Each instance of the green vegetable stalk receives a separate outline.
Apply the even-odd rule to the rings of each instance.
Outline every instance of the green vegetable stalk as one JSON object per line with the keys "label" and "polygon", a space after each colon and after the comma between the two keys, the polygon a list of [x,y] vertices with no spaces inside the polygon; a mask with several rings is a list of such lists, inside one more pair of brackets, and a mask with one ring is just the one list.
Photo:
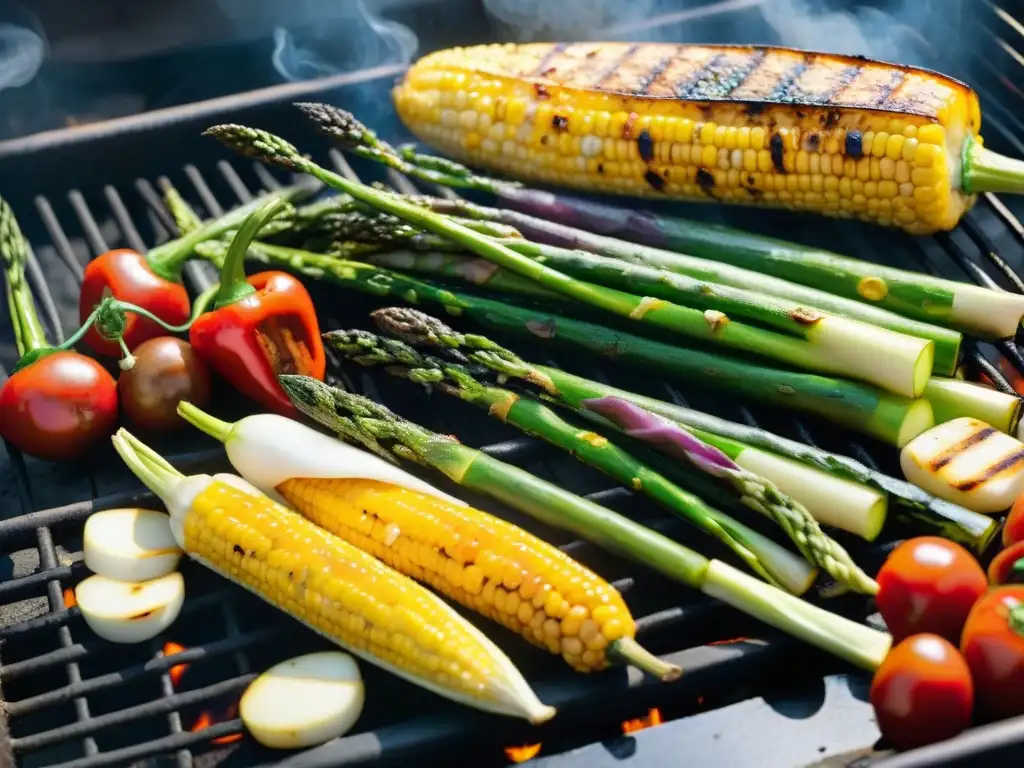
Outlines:
{"label": "green vegetable stalk", "polygon": [[584,402],[608,396],[621,398],[684,426],[696,436],[720,450],[742,466],[766,476],[813,510],[819,520],[872,540],[879,534],[886,517],[885,495],[892,499],[896,517],[913,526],[957,541],[980,555],[1000,529],[997,521],[938,498],[909,483],[887,475],[849,457],[836,454],[765,431],[580,377],[548,366],[529,363],[487,337],[457,332],[440,322],[408,324],[405,320],[408,310],[383,310],[374,311],[373,318],[382,328],[415,346],[430,346],[461,361],[486,367],[501,377],[526,381],[545,395],[585,416]]}
{"label": "green vegetable stalk", "polygon": [[433,467],[467,489],[481,492],[555,527],[569,530],[605,548],[651,567],[667,576],[720,599],[761,620],[868,670],[877,669],[891,646],[892,637],[823,610],[717,560],[711,560],[624,517],[451,439],[429,432],[368,399],[336,389],[309,377],[283,376],[279,380],[298,410],[342,437],[365,445],[388,446],[390,453]]}
{"label": "green vegetable stalk", "polygon": [[464,366],[425,356],[402,342],[361,331],[335,331],[324,335],[325,342],[333,349],[364,366],[384,366],[389,373],[432,387],[483,408],[491,416],[562,448],[580,460],[603,471],[633,490],[651,497],[670,511],[725,544],[752,570],[770,582],[795,594],[803,594],[813,583],[816,572],[801,559],[735,519],[709,506],[692,494],[687,492],[601,435],[570,424],[545,405],[529,397],[521,397],[506,389],[486,385],[475,379],[472,371]]}
{"label": "green vegetable stalk", "polygon": [[[717,310],[703,311],[574,279],[510,249],[491,238],[396,195],[348,180],[303,157],[294,146],[269,132],[237,125],[218,125],[205,132],[239,152],[294,171],[305,172],[361,202],[400,218],[412,225],[450,239],[491,262],[565,296],[645,325],[666,329],[683,336],[773,359],[807,370],[844,375],[869,381],[901,395],[916,396],[925,385],[935,353],[930,342],[923,342],[925,349],[907,350],[895,343],[887,344],[895,353],[882,365],[877,364],[874,345],[852,332],[830,336],[818,316],[808,323],[807,337],[790,336],[737,322]],[[866,325],[875,336],[886,332]]]}

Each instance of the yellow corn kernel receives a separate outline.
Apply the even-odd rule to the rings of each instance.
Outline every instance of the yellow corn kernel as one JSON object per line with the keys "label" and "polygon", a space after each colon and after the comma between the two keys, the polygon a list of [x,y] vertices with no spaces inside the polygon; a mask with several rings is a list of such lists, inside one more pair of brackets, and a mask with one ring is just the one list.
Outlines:
{"label": "yellow corn kernel", "polygon": [[[936,204],[913,224],[917,232],[951,227],[975,199],[952,187],[955,176],[952,167],[966,138],[977,140],[980,112],[976,94],[941,76],[908,69],[897,94],[885,95],[877,86],[888,81],[887,64],[860,62],[860,75],[830,103],[776,103],[764,112],[742,106],[765,98],[751,82],[737,85],[735,102],[675,99],[645,81],[656,93],[631,96],[644,73],[640,61],[676,60],[680,49],[645,43],[636,57],[637,66],[617,68],[600,84],[588,79],[593,67],[582,65],[578,53],[555,50],[550,43],[455,49],[430,54],[413,66],[393,95],[401,118],[421,137],[458,156],[527,180],[531,178],[558,185],[649,196],[772,205],[782,203],[825,213],[841,209],[825,196],[807,198],[807,191],[829,192],[815,176],[841,176],[862,181],[909,183],[912,168],[935,168]],[[563,138],[539,148],[536,140],[550,132],[549,113],[567,116],[564,133],[581,138],[578,145]],[[744,176],[755,172],[771,178],[760,187],[764,194],[753,196],[739,186],[750,187]],[[695,46],[702,61],[741,53],[712,46]],[[627,53],[625,44],[611,43],[601,45],[601,62]],[[849,210],[873,219],[880,215],[868,197],[862,206],[850,202]],[[847,135],[859,131],[860,154],[846,157]],[[555,61],[549,74],[516,76],[512,72],[533,72],[542,60]],[[508,122],[509,134],[496,139],[487,132],[492,125]],[[811,176],[808,182],[777,182],[775,175]],[[600,156],[613,165],[601,174],[589,159]],[[915,114],[897,112],[892,108],[902,102],[915,104]],[[822,55],[815,66],[848,64]],[[554,148],[567,160],[551,162]],[[531,128],[528,136],[518,129],[524,120]],[[497,153],[493,143],[512,140]],[[912,166],[900,171],[901,161]]]}
{"label": "yellow corn kernel", "polygon": [[[213,481],[195,497],[182,523],[185,551],[216,571],[232,579],[322,635],[371,662],[413,678],[445,696],[507,711],[515,710],[521,695],[511,696],[506,687],[526,686],[507,658],[482,635],[435,595],[365,552],[266,497],[253,495],[220,481]],[[437,670],[449,670],[444,677]]]}
{"label": "yellow corn kernel", "polygon": [[[597,576],[555,548],[520,529],[482,512],[381,482],[359,479],[292,479],[281,484],[276,490],[308,520],[398,569],[409,571],[409,565],[425,547],[432,555],[422,567],[421,579],[443,594],[522,634],[529,641],[556,651],[582,672],[605,668],[609,661],[603,652],[597,655],[597,665],[583,666],[580,653],[566,654],[559,643],[563,636],[577,634],[583,621],[592,617],[602,635],[604,623],[597,618],[604,614],[626,622],[629,612],[617,591]],[[388,544],[362,533],[355,524],[365,514],[396,534]],[[472,552],[455,547],[455,541],[475,541]],[[452,549],[472,558],[463,563],[455,560]],[[614,639],[604,636],[605,648]],[[615,609],[601,613],[601,607]]]}

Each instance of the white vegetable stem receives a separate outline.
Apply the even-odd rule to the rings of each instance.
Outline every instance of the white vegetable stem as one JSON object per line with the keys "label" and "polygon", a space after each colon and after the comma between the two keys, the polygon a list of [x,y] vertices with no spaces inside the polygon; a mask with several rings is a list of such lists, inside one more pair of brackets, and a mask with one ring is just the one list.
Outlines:
{"label": "white vegetable stem", "polygon": [[970,417],[975,418],[1009,434],[1013,434],[1021,418],[1023,400],[1018,396],[1005,393],[986,386],[951,378],[932,377],[928,383],[923,396],[931,403],[936,425],[961,417]]}
{"label": "white vegetable stem", "polygon": [[886,521],[888,502],[886,495],[872,488],[847,480],[835,477],[807,465],[748,446],[732,459],[742,467],[773,482],[780,490],[803,505],[819,522],[850,532],[872,542],[877,537]]}
{"label": "white vegetable stem", "polygon": [[280,503],[285,503],[275,489],[288,479],[321,479],[356,478],[379,481],[435,497],[459,506],[466,506],[465,502],[448,495],[397,466],[374,455],[310,428],[292,419],[274,414],[260,414],[246,417],[234,423],[224,422],[204,412],[190,403],[183,401],[178,405],[178,413],[192,425],[224,443],[229,460],[237,472],[261,491]]}

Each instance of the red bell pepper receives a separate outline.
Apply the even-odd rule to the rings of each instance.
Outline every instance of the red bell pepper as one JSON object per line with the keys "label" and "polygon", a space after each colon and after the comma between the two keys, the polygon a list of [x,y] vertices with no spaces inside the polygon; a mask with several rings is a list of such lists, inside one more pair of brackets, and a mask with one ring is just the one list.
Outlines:
{"label": "red bell pepper", "polygon": [[[83,325],[103,299],[109,296],[144,308],[168,324],[175,326],[184,324],[189,316],[189,297],[181,281],[181,271],[184,264],[192,255],[196,245],[235,228],[250,214],[268,200],[265,196],[200,226],[182,237],[154,248],[146,256],[129,249],[112,250],[91,261],[85,269],[79,305],[80,321]],[[129,351],[144,341],[165,334],[164,330],[152,320],[129,312],[122,337]],[[121,354],[121,346],[92,328],[86,334],[84,341],[98,353],[113,356]],[[304,192],[308,187],[298,186],[281,191],[287,199]]]}
{"label": "red bell pepper", "polygon": [[246,279],[244,271],[244,256],[254,236],[286,203],[276,197],[252,213],[240,227],[227,252],[221,274],[221,286],[212,312],[200,316],[190,328],[190,343],[198,354],[215,370],[242,392],[265,407],[283,415],[295,415],[296,411],[276,379],[279,374],[301,374],[322,380],[325,374],[326,361],[313,303],[304,286],[295,278],[283,272],[263,272]]}

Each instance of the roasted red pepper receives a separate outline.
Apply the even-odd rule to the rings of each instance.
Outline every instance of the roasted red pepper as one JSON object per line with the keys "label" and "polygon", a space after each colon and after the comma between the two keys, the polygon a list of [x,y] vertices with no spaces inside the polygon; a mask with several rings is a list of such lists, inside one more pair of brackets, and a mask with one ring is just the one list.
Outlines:
{"label": "roasted red pepper", "polygon": [[[144,256],[133,250],[121,249],[107,252],[90,262],[85,270],[79,305],[80,322],[84,324],[102,300],[107,296],[142,307],[170,325],[177,326],[185,323],[189,316],[189,299],[181,280],[181,271],[184,264],[192,255],[196,245],[235,228],[268,198],[262,197],[252,202],[152,250]],[[129,312],[122,337],[129,350],[148,339],[165,335],[165,331],[154,321]],[[85,342],[98,353],[114,356],[121,354],[120,344],[105,337],[94,328],[85,335]],[[297,186],[281,191],[285,197],[295,197],[305,189]]]}
{"label": "roasted red pepper", "polygon": [[284,272],[263,272],[246,279],[243,266],[245,253],[257,231],[286,204],[282,199],[273,199],[251,214],[241,226],[228,251],[221,274],[221,286],[213,311],[199,317],[191,327],[190,342],[197,353],[215,370],[242,392],[268,409],[286,415],[295,415],[294,408],[278,382],[277,375],[290,373],[306,375],[322,380],[325,374],[326,362],[315,312],[310,295],[298,280]]}

